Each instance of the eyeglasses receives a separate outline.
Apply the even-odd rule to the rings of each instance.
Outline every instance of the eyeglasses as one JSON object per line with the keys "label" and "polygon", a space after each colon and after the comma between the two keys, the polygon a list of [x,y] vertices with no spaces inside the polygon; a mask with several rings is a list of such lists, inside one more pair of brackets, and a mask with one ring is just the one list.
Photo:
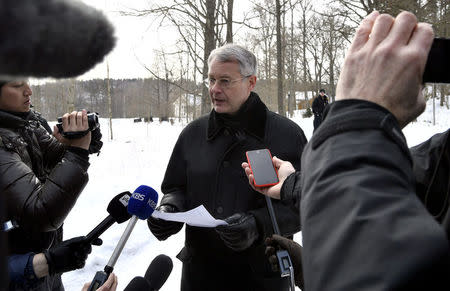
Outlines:
{"label": "eyeglasses", "polygon": [[243,80],[251,76],[252,75],[248,75],[241,78],[232,80],[228,78],[222,78],[217,80],[213,78],[206,78],[204,81],[205,86],[209,89],[210,88],[211,88],[217,83],[220,88],[225,89],[232,87],[232,84],[239,81]]}

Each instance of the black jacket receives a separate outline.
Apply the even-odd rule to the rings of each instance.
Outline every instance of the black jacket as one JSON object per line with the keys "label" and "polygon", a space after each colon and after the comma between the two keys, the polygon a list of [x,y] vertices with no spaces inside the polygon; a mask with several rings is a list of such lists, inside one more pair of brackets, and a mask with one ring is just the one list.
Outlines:
{"label": "black jacket", "polygon": [[312,106],[312,110],[315,116],[317,117],[321,117],[323,113],[323,112],[328,104],[328,98],[325,94],[323,97],[320,95],[318,95],[313,101]]}
{"label": "black jacket", "polygon": [[[284,160],[291,161],[296,169],[300,169],[300,158],[306,139],[303,132],[298,125],[286,118],[269,111],[256,94],[252,93],[240,110],[237,118],[229,119],[213,110],[208,116],[204,116],[190,123],[181,133],[173,150],[162,185],[163,197],[160,204],[172,204],[180,210],[192,209],[202,204],[215,218],[223,219],[237,212],[251,213],[255,216],[260,233],[260,240],[252,247],[242,252],[237,253],[226,247],[214,229],[186,226],[185,248],[180,255],[180,259],[187,260],[192,257],[202,257],[218,262],[232,262],[236,264],[250,264],[256,268],[263,268],[261,261],[265,260],[263,239],[273,233],[272,226],[264,196],[258,193],[251,188],[240,164],[246,160],[245,152],[249,150],[268,148],[272,154]],[[298,207],[290,201],[272,201],[281,231],[284,235],[292,235],[300,230]]]}
{"label": "black jacket", "polygon": [[416,195],[411,156],[404,137],[394,116],[376,104],[359,100],[336,101],[326,112],[324,121],[306,147],[302,160],[302,174],[301,219],[303,227],[303,267],[306,290],[450,290],[449,243],[444,231],[429,213]]}
{"label": "black jacket", "polygon": [[416,193],[430,213],[443,227],[450,239],[450,210],[449,212],[450,202],[450,129],[445,132],[435,135],[428,140],[410,149],[413,160],[413,169],[416,180]]}
{"label": "black jacket", "polygon": [[74,149],[69,151],[42,127],[38,118],[31,112],[23,118],[0,110],[0,192],[4,199],[6,206],[6,221],[15,220],[20,227],[8,233],[9,252],[13,254],[19,254],[32,251],[39,252],[50,247],[56,237],[56,231],[62,224],[88,180],[87,169],[89,165],[88,158],[81,155]]}

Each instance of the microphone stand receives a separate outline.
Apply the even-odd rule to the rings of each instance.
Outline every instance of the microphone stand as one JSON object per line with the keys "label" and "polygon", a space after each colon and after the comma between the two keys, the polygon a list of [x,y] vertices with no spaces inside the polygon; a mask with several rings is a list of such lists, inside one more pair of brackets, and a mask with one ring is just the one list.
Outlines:
{"label": "microphone stand", "polygon": [[[291,291],[295,291],[295,287],[294,272],[292,262],[288,252],[281,249],[276,252],[276,254],[280,268],[280,273],[281,277],[285,277],[290,276],[290,286]],[[265,195],[266,202],[269,213],[273,226],[274,234],[281,235],[275,215],[271,199]]]}

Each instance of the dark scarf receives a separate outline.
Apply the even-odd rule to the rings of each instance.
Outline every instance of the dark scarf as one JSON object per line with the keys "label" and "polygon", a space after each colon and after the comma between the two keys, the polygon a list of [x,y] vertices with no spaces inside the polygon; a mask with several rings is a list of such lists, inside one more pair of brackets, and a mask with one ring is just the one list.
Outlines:
{"label": "dark scarf", "polygon": [[207,132],[208,140],[214,139],[221,131],[226,129],[234,134],[243,131],[260,139],[264,139],[267,108],[256,93],[252,92],[248,98],[241,107],[236,114],[232,115],[222,113],[218,113],[213,109],[210,114],[208,124],[208,130]]}
{"label": "dark scarf", "polygon": [[31,116],[31,111],[25,112],[15,112],[3,110],[0,109],[0,123],[2,127],[15,128],[23,127],[27,122]]}

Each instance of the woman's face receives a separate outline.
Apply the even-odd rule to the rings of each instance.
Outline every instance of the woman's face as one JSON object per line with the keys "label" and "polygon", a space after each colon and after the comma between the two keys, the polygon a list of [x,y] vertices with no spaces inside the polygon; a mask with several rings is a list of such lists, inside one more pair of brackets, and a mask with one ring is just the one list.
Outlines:
{"label": "woman's face", "polygon": [[30,101],[30,97],[32,94],[31,88],[26,81],[12,81],[7,83],[1,88],[0,95],[0,109],[8,111],[17,112],[29,112],[31,103]]}

